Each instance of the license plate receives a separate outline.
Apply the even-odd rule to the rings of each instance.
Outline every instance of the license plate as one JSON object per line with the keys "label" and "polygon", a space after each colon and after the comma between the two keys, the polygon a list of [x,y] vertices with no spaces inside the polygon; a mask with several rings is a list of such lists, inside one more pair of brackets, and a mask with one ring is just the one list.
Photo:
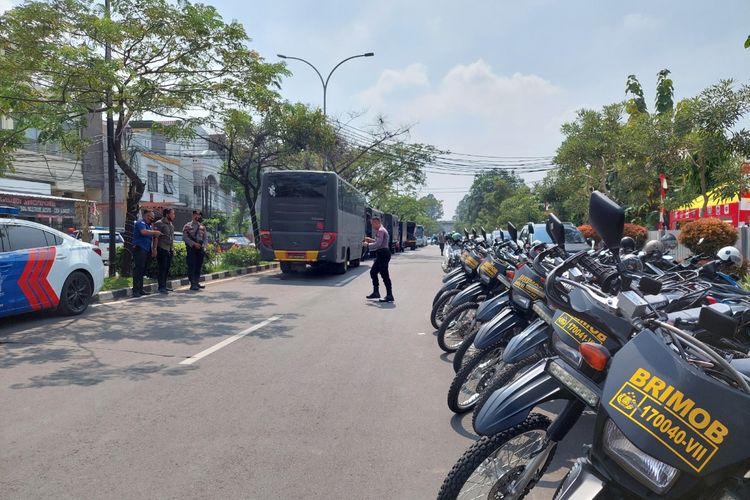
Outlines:
{"label": "license plate", "polygon": [[288,258],[291,260],[305,260],[305,253],[303,252],[288,252]]}

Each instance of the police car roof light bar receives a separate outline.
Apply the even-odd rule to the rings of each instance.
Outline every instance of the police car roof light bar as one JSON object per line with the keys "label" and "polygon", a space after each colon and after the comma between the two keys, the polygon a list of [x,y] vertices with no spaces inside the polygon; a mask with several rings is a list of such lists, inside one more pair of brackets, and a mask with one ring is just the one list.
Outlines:
{"label": "police car roof light bar", "polygon": [[18,207],[4,206],[0,206],[0,216],[15,216],[19,214],[20,214],[20,210]]}

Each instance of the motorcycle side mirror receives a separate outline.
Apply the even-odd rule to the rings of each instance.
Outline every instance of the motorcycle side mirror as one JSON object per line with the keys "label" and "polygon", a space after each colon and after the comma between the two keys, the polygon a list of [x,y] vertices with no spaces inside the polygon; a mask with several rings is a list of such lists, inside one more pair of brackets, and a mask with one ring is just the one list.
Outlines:
{"label": "motorcycle side mirror", "polygon": [[601,237],[607,247],[615,253],[619,250],[620,241],[623,236],[625,216],[622,208],[605,195],[598,191],[594,191],[591,195],[589,202],[589,220],[592,227]]}
{"label": "motorcycle side mirror", "polygon": [[507,228],[510,238],[511,241],[517,241],[518,239],[518,232],[515,226],[510,222],[508,222],[507,227]]}
{"label": "motorcycle side mirror", "polygon": [[716,310],[710,307],[703,307],[700,312],[698,324],[699,328],[703,329],[719,337],[724,338],[734,336],[738,328],[738,323],[735,319]]}
{"label": "motorcycle side mirror", "polygon": [[465,227],[464,230],[464,234],[467,239],[469,238],[469,233],[467,229]]}
{"label": "motorcycle side mirror", "polygon": [[656,295],[660,293],[662,288],[662,283],[655,279],[648,276],[643,276],[640,280],[638,287],[641,292],[646,295]]}
{"label": "motorcycle side mirror", "polygon": [[534,227],[533,223],[529,222],[527,225],[528,233],[531,234],[529,235],[534,234]]}
{"label": "motorcycle side mirror", "polygon": [[563,225],[561,221],[552,213],[550,213],[546,222],[545,227],[547,232],[549,236],[561,249],[565,250],[565,230]]}
{"label": "motorcycle side mirror", "polygon": [[475,238],[476,238],[478,234],[476,229],[474,228],[473,227],[471,231],[474,237]]}
{"label": "motorcycle side mirror", "polygon": [[485,240],[487,240],[487,235],[486,231],[484,227],[480,227],[480,230],[482,235]]}

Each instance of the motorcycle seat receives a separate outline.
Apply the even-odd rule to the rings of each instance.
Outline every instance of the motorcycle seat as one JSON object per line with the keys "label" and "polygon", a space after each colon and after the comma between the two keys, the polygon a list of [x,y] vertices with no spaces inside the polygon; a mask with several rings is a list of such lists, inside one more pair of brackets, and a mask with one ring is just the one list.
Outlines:
{"label": "motorcycle seat", "polygon": [[[700,315],[701,307],[697,307],[695,308],[687,309],[680,311],[673,312],[668,314],[668,319],[673,322],[677,320],[685,322],[697,322]],[[733,315],[733,310],[729,305],[721,303],[718,303],[707,306],[725,315]]]}
{"label": "motorcycle seat", "polygon": [[750,358],[736,358],[731,360],[730,365],[746,377],[750,378]]}

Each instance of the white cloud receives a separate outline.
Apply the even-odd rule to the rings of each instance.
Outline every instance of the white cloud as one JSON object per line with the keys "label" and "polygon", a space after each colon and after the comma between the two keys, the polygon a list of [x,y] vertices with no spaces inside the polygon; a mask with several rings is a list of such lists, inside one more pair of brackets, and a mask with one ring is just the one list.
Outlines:
{"label": "white cloud", "polygon": [[402,91],[408,89],[423,87],[428,87],[429,83],[426,68],[423,64],[416,63],[399,70],[391,69],[387,69],[382,72],[375,85],[361,93],[360,98],[370,106],[377,106],[381,105],[389,94],[395,91]]}
{"label": "white cloud", "polygon": [[10,9],[13,7],[11,0],[0,0],[0,14],[1,14]]}
{"label": "white cloud", "polygon": [[661,21],[654,17],[638,13],[631,13],[624,16],[622,23],[623,28],[628,31],[633,31],[652,30],[661,27]]}
{"label": "white cloud", "polygon": [[[439,148],[456,152],[504,156],[534,156],[553,155],[561,139],[559,129],[564,120],[569,120],[576,105],[562,88],[539,75],[518,73],[506,75],[495,72],[488,63],[481,59],[468,64],[459,64],[447,70],[441,78],[431,81],[426,67],[414,63],[401,70],[389,70],[382,73],[376,85],[359,95],[360,102],[372,112],[385,114],[392,123],[414,124],[411,133],[411,140],[432,144]],[[468,190],[472,178],[433,174],[429,174],[425,193],[434,187],[436,196],[444,201],[446,215],[451,216],[463,194],[454,190]],[[526,176],[528,180],[537,180],[544,175],[540,173]]]}
{"label": "white cloud", "polygon": [[535,105],[540,100],[560,93],[560,89],[548,81],[536,75],[526,75],[518,73],[508,76],[495,74],[488,64],[481,59],[469,65],[457,65],[447,73],[436,90],[420,98],[413,104],[412,109],[430,116],[450,115],[455,113],[488,117],[522,113]]}

